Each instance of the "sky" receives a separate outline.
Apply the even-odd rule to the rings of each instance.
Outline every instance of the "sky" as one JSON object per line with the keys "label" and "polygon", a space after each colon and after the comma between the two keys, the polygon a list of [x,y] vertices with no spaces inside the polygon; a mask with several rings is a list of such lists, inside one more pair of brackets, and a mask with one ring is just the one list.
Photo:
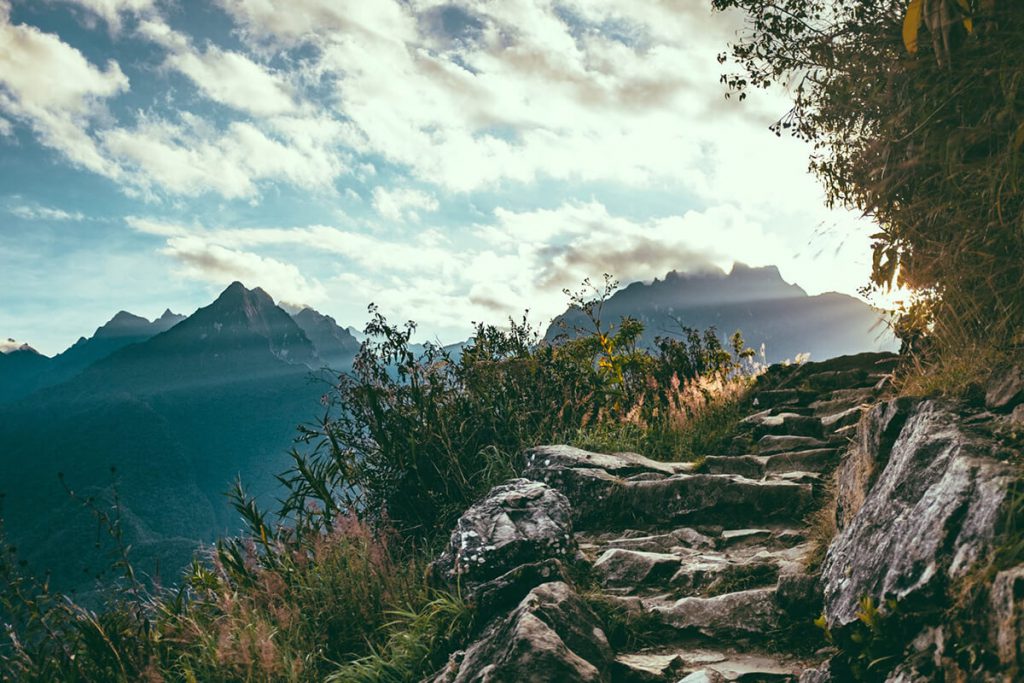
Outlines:
{"label": "sky", "polygon": [[527,310],[541,324],[566,308],[562,290],[608,272],[624,283],[714,267],[772,265],[809,292],[855,292],[868,280],[870,224],[850,212],[825,209],[822,190],[807,172],[808,146],[767,131],[788,106],[784,90],[757,93],[743,102],[725,98],[717,56],[743,27],[743,16],[714,13],[700,0],[454,0],[0,0],[0,337],[26,341],[46,354],[57,353],[123,309],[153,319],[166,308],[188,315],[234,280],[263,288],[281,303],[310,306],[361,329],[372,301],[392,320],[417,320],[420,336],[447,342],[466,338],[474,321],[498,322]]}

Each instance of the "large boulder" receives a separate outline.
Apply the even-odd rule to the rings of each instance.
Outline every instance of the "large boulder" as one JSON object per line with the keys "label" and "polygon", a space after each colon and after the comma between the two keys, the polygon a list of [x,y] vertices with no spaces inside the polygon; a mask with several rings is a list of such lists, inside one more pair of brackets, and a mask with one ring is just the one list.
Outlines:
{"label": "large boulder", "polygon": [[433,679],[433,683],[464,683],[483,681],[493,683],[600,682],[609,680],[612,654],[606,637],[595,614],[565,582],[549,582],[536,587],[506,616],[491,623],[476,641],[463,652],[453,656],[447,667]]}
{"label": "large boulder", "polygon": [[[860,447],[868,453],[875,447],[872,471],[865,479],[874,483],[855,512],[849,502],[842,507],[850,512],[841,531],[831,545],[823,567],[825,616],[830,629],[841,629],[857,620],[862,598],[869,597],[884,609],[887,600],[896,600],[902,611],[926,607],[939,597],[940,590],[989,559],[1005,501],[1016,479],[1012,467],[990,456],[991,444],[962,430],[959,416],[948,406],[931,400],[878,407],[862,431]],[[902,428],[890,444],[891,433],[902,420]]]}
{"label": "large boulder", "polygon": [[987,388],[985,399],[987,407],[994,410],[1008,410],[1024,401],[1024,367],[1017,365],[1013,365],[999,369],[993,376]]}
{"label": "large boulder", "polygon": [[[553,579],[561,560],[571,558],[575,551],[570,504],[564,495],[542,483],[525,479],[514,479],[493,488],[483,499],[472,506],[460,517],[445,549],[433,564],[432,573],[449,587],[471,600],[485,594],[493,596],[500,593],[504,597],[518,601],[531,586]],[[517,584],[523,588],[515,595]]]}

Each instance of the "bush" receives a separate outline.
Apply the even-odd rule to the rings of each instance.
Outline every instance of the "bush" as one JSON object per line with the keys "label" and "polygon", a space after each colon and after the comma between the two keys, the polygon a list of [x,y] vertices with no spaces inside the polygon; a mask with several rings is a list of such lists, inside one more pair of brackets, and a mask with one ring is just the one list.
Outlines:
{"label": "bush", "polygon": [[[682,338],[659,338],[651,351],[636,348],[644,326],[626,317],[615,328],[604,326],[598,311],[615,286],[606,278],[605,288],[572,295],[572,303],[590,319],[591,328],[549,345],[527,322],[510,320],[507,329],[481,324],[457,358],[452,350],[428,343],[419,353],[410,342],[415,325],[393,326],[372,306],[367,336],[350,374],[343,375],[334,391],[323,399],[327,408],[319,423],[304,430],[305,449],[293,451],[294,468],[281,478],[289,491],[285,510],[300,510],[311,504],[325,508],[352,509],[396,527],[401,535],[429,542],[433,534],[450,528],[459,514],[492,486],[511,476],[514,457],[526,447],[555,442],[618,446],[628,434],[630,446],[658,457],[691,457],[711,447],[738,415],[740,397],[756,365],[737,332],[728,350],[713,329],[703,333],[683,328]],[[705,412],[716,396],[728,396],[725,410]],[[307,485],[312,480],[329,482],[318,488]]]}

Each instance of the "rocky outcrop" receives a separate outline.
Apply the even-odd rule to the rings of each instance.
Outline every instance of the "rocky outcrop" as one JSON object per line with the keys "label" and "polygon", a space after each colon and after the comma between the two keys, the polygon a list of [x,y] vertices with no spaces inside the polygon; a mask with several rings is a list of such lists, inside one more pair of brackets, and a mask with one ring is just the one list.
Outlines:
{"label": "rocky outcrop", "polygon": [[[565,446],[539,446],[522,454],[521,477],[496,488],[464,515],[434,567],[434,574],[475,601],[484,620],[468,649],[455,655],[434,681],[621,681],[625,682],[764,681],[998,681],[1017,680],[1024,668],[1024,566],[989,568],[1001,542],[1008,503],[1018,500],[1019,471],[996,441],[1001,429],[1016,435],[1023,397],[1009,372],[989,394],[991,414],[940,401],[882,398],[893,356],[864,354],[815,364],[772,368],[759,381],[753,414],[741,421],[726,452],[708,453],[698,464],[656,462],[634,453],[599,454]],[[836,533],[818,573],[810,571],[820,531],[809,527],[808,514],[834,499]],[[964,597],[957,608],[974,610],[962,623],[943,623],[952,608],[953,591]],[[835,646],[810,623],[820,614]],[[584,576],[586,592],[573,586]]]}
{"label": "rocky outcrop", "polygon": [[459,592],[470,601],[484,600],[492,605],[510,600],[517,601],[531,586],[560,577],[563,570],[563,562],[575,552],[575,543],[568,500],[560,493],[544,484],[525,479],[515,479],[493,488],[486,497],[472,506],[460,517],[445,549],[432,565],[431,573],[451,590]]}
{"label": "rocky outcrop", "polygon": [[[949,407],[933,401],[924,401],[909,407],[903,428],[887,454],[877,453],[874,460],[887,462],[868,492],[843,490],[854,501],[840,501],[840,509],[851,510],[861,498],[863,502],[832,544],[824,566],[825,614],[829,627],[835,629],[857,621],[860,602],[867,596],[880,606],[893,599],[904,605],[934,602],[937,592],[975,567],[991,553],[1000,515],[1016,474],[1009,465],[989,457],[990,446],[971,437],[960,428],[958,417]],[[898,407],[882,403],[872,411],[879,418],[866,421],[861,442],[878,443],[885,440],[875,432],[891,424],[883,416],[898,412]]]}
{"label": "rocky outcrop", "polygon": [[593,611],[584,603],[570,586],[563,582],[549,582],[533,588],[511,613],[494,621],[468,649],[453,656],[444,670],[433,678],[433,683],[466,683],[479,681],[539,683],[558,681],[600,682],[609,680],[608,673],[612,657],[608,642]]}

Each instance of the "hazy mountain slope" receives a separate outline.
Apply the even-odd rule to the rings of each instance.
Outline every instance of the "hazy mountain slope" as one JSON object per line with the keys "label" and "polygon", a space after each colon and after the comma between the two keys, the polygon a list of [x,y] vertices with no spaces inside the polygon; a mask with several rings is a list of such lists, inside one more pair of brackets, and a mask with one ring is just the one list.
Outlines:
{"label": "hazy mountain slope", "polygon": [[[785,282],[775,267],[751,268],[738,263],[730,274],[719,271],[690,274],[669,273],[664,279],[647,284],[635,282],[617,292],[605,303],[602,313],[603,324],[616,323],[624,316],[631,316],[645,323],[644,345],[652,343],[655,337],[678,334],[681,325],[702,330],[714,326],[724,337],[740,329],[748,345],[758,349],[763,343],[769,363],[795,358],[797,354],[808,353],[816,360],[869,350],[894,350],[898,345],[875,310],[856,298],[837,293],[809,296],[800,287]],[[568,311],[554,320],[545,337],[551,341],[563,332],[562,322],[571,336],[573,328],[587,324],[579,311]]]}
{"label": "hazy mountain slope", "polygon": [[333,317],[327,316],[309,308],[305,308],[291,316],[313,344],[319,355],[321,363],[333,369],[349,365],[360,347],[360,343],[349,330],[339,326]]}
{"label": "hazy mountain slope", "polygon": [[66,350],[43,363],[35,363],[30,371],[4,373],[4,366],[0,364],[0,403],[13,401],[28,395],[35,391],[60,384],[72,378],[94,363],[127,346],[144,341],[172,327],[186,318],[167,309],[161,317],[151,322],[139,316],[123,311],[118,312],[111,320],[98,328],[90,338],[80,337],[78,341]]}
{"label": "hazy mountain slope", "polygon": [[167,331],[104,357],[70,380],[0,409],[0,487],[7,495],[5,505],[8,528],[36,569],[52,568],[62,587],[88,588],[90,572],[103,563],[103,542],[97,550],[95,528],[88,515],[71,505],[56,476],[61,471],[70,486],[91,496],[111,493],[110,465],[116,466],[128,542],[133,544],[142,569],[175,576],[199,542],[238,530],[238,521],[223,495],[237,475],[270,506],[276,494],[274,475],[285,469],[296,425],[316,416],[323,387],[310,381],[310,366],[318,363],[316,351],[296,323],[261,290],[247,290],[236,282],[214,302]]}

